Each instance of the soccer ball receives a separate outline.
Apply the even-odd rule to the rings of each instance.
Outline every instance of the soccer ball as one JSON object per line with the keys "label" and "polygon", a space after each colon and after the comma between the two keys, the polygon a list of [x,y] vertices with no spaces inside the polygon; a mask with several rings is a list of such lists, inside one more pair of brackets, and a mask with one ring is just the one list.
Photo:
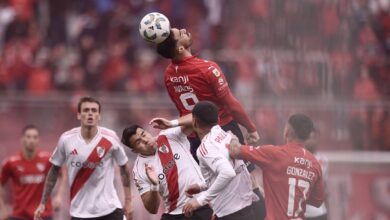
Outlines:
{"label": "soccer ball", "polygon": [[170,32],[170,23],[167,17],[164,15],[155,11],[144,16],[141,21],[139,27],[139,32],[142,38],[146,40],[147,41],[152,42],[157,44],[162,42],[169,36]]}

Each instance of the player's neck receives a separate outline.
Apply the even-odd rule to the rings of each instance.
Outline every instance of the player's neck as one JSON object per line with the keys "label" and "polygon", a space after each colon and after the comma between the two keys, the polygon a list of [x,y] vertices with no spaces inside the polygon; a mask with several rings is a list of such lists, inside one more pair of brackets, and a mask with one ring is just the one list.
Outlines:
{"label": "player's neck", "polygon": [[24,148],[23,148],[22,152],[24,159],[29,160],[30,160],[34,159],[36,154],[36,150],[35,149],[31,151],[27,150]]}
{"label": "player's neck", "polygon": [[302,144],[303,146],[304,142],[298,139],[294,138],[287,138],[286,141],[287,144],[293,144],[291,143]]}
{"label": "player's neck", "polygon": [[212,130],[210,129],[203,129],[197,132],[197,133],[201,141],[204,137],[205,136]]}
{"label": "player's neck", "polygon": [[97,134],[98,130],[97,126],[95,126],[89,127],[91,126],[86,127],[82,126],[81,129],[81,135],[84,140],[87,144],[90,143],[95,136]]}
{"label": "player's neck", "polygon": [[188,50],[182,53],[183,54],[179,54],[173,59],[172,60],[176,62],[177,62],[185,60],[187,58],[192,57],[191,51]]}

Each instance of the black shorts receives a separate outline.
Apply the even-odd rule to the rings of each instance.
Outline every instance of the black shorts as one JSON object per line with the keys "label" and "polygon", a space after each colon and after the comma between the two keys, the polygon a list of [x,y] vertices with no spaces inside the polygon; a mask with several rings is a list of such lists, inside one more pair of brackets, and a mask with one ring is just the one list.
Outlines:
{"label": "black shorts", "polygon": [[325,214],[320,216],[314,217],[308,218],[308,217],[304,219],[309,220],[327,220],[328,218],[327,219],[327,214]]}
{"label": "black shorts", "polygon": [[217,220],[257,220],[253,212],[252,206],[250,205],[240,210],[228,215],[221,217],[216,217]]}
{"label": "black shorts", "polygon": [[107,215],[99,217],[93,218],[81,218],[73,217],[70,219],[75,220],[123,220],[124,216],[124,213],[122,209],[117,208],[111,213]]}
{"label": "black shorts", "polygon": [[182,220],[180,219],[189,220],[210,220],[212,216],[213,212],[213,210],[208,206],[210,205],[206,205],[194,211],[192,216],[188,218],[185,217],[184,214],[175,215],[165,214],[162,215],[161,220]]}

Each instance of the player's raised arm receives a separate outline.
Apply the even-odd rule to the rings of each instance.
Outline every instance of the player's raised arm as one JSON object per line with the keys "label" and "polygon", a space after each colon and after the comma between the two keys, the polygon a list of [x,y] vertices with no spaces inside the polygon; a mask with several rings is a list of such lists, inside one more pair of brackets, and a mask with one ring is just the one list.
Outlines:
{"label": "player's raised arm", "polygon": [[224,103],[226,108],[230,111],[233,117],[238,123],[242,125],[247,129],[248,133],[246,140],[248,144],[254,144],[260,140],[260,137],[258,133],[255,125],[250,119],[248,115],[240,103],[234,96],[230,91],[229,93],[222,97],[220,101]]}
{"label": "player's raised arm", "polygon": [[152,128],[162,129],[166,129],[178,126],[180,126],[184,134],[185,133],[187,135],[191,133],[192,133],[193,129],[192,128],[192,114],[188,114],[186,115],[181,117],[177,119],[171,120],[170,120],[160,117],[153,118],[153,119],[148,123],[154,127]]}

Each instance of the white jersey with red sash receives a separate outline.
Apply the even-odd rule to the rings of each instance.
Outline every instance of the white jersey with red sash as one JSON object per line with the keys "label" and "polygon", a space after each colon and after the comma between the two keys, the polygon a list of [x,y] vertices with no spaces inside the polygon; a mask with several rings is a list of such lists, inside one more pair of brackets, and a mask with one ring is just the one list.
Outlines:
{"label": "white jersey with red sash", "polygon": [[70,197],[71,201],[70,212],[71,216],[82,218],[91,218],[103,216],[112,212],[117,208],[121,208],[122,206],[114,186],[114,161],[121,166],[126,164],[128,159],[120,142],[115,132],[106,128],[98,127],[98,132],[91,142],[87,144],[82,137],[80,132],[81,128],[79,127],[66,132],[62,134],[54,151],[50,159],[51,163],[57,166],[62,166],[65,162],[68,172],[68,180],[70,187]]}
{"label": "white jersey with red sash", "polygon": [[165,208],[165,212],[173,215],[182,214],[182,210],[185,203],[189,199],[185,194],[185,189],[192,184],[204,184],[204,180],[199,167],[193,158],[190,152],[190,145],[185,134],[181,131],[180,127],[177,127],[161,131],[157,139],[157,149],[156,154],[149,156],[138,155],[135,164],[133,168],[134,180],[140,194],[141,195],[151,190],[151,185],[152,185],[145,172],[145,164],[149,164],[154,166],[159,180],[159,193],[164,200]]}

